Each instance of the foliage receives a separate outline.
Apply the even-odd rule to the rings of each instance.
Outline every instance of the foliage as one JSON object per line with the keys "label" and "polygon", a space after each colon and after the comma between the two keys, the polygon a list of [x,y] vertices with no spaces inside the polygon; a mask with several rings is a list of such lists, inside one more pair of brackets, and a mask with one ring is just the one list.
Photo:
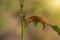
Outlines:
{"label": "foliage", "polygon": [[[33,22],[35,28],[40,21],[41,25],[42,23],[43,29],[44,30],[46,26],[45,25],[45,24],[49,25],[52,29],[58,33],[59,36],[60,34],[60,30],[57,26],[49,24],[48,23],[43,21],[44,20],[40,20],[43,18],[36,16],[31,16],[33,17],[27,18],[29,19],[27,20],[23,20],[26,22],[27,21],[27,24],[31,24],[29,23],[32,22]],[[30,21],[30,18],[33,20]],[[26,18],[25,17],[25,19],[26,19]],[[38,19],[39,19],[39,20],[38,21]],[[26,26],[27,26],[27,25],[26,24]]]}

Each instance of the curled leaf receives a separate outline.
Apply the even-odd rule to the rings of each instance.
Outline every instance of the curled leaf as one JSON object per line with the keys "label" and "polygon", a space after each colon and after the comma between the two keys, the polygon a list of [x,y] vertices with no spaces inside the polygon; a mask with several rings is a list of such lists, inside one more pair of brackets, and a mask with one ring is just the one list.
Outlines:
{"label": "curled leaf", "polygon": [[60,28],[58,26],[47,24],[49,25],[53,28],[52,29],[58,33],[59,36],[60,34]]}
{"label": "curled leaf", "polygon": [[30,21],[29,23],[25,23],[25,28],[31,23]]}
{"label": "curled leaf", "polygon": [[43,27],[43,31],[45,29],[45,25],[46,24],[42,23]]}
{"label": "curled leaf", "polygon": [[54,30],[58,33],[59,36],[60,34],[60,29],[56,26],[51,26],[53,29]]}
{"label": "curled leaf", "polygon": [[34,27],[36,27],[38,23],[38,21],[37,20],[33,20]]}

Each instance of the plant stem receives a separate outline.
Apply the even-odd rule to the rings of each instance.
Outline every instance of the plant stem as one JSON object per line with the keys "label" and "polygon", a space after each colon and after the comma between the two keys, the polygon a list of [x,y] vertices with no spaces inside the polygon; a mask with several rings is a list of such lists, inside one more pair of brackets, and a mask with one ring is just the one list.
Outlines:
{"label": "plant stem", "polygon": [[22,15],[21,22],[21,34],[22,40],[24,40],[24,27],[25,29],[23,17]]}
{"label": "plant stem", "polygon": [[24,30],[25,26],[24,21],[24,0],[20,0],[21,12],[21,39],[24,40]]}

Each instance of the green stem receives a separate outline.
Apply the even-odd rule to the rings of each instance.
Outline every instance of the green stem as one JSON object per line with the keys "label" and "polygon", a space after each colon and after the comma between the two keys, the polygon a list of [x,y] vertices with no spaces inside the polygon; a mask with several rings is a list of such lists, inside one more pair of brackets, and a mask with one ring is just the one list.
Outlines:
{"label": "green stem", "polygon": [[24,21],[24,0],[20,0],[21,12],[21,39],[24,40],[24,30],[25,26]]}
{"label": "green stem", "polygon": [[24,40],[24,27],[25,29],[23,17],[22,15],[21,21],[22,19],[21,24],[21,34],[22,40]]}

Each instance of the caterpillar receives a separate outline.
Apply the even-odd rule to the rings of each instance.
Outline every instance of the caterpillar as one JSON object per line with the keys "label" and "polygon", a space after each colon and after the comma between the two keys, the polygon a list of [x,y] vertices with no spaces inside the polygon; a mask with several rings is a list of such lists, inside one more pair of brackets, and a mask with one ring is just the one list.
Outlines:
{"label": "caterpillar", "polygon": [[46,21],[41,18],[43,17],[36,16],[32,16],[29,18],[24,17],[24,21],[27,23],[32,22],[30,21],[36,20],[43,23],[46,23]]}

